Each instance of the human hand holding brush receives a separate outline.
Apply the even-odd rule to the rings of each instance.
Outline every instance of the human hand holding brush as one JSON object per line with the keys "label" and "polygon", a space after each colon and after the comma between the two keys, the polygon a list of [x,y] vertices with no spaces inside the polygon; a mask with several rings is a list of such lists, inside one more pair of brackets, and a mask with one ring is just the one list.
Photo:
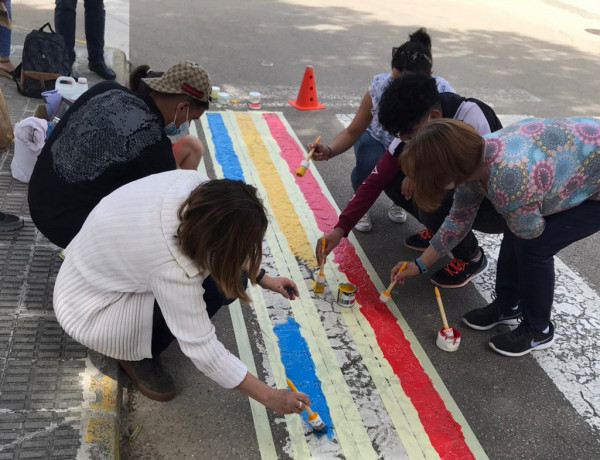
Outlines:
{"label": "human hand holding brush", "polygon": [[240,392],[254,399],[269,409],[283,415],[296,413],[300,414],[306,407],[310,406],[310,400],[307,394],[300,392],[295,392],[287,390],[273,388],[261,381],[253,375],[248,372],[242,382],[235,388]]}
{"label": "human hand holding brush", "polygon": [[[320,266],[324,262],[328,254],[336,248],[339,244],[341,240],[344,236],[342,228],[337,227],[327,234],[317,240],[315,251],[317,262]],[[325,246],[323,249],[322,242],[323,237],[325,240]]]}

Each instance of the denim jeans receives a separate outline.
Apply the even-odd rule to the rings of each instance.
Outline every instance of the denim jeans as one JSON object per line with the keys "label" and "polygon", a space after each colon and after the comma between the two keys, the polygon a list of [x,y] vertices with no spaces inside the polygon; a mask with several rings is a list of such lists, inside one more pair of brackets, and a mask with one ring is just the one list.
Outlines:
{"label": "denim jeans", "polygon": [[554,295],[555,276],[554,265],[554,255],[572,243],[592,235],[600,230],[600,201],[588,201],[562,212],[547,216],[545,230],[539,237],[528,240],[518,238],[510,230],[505,231],[499,255],[496,282],[497,301],[506,308],[520,305],[525,320],[532,328],[542,331],[549,325]]}
{"label": "denim jeans", "polygon": [[[11,50],[11,30],[5,27],[0,26],[0,56],[5,57],[10,56]],[[11,9],[11,0],[7,0],[4,4],[7,10],[9,18],[12,18]]]}
{"label": "denim jeans", "polygon": [[[169,329],[164,318],[157,302],[155,300],[153,315],[151,351],[153,357],[157,357],[165,350],[166,350],[175,337]],[[206,304],[207,313],[210,319],[216,314],[222,306],[231,304],[236,299],[228,299],[219,289],[210,275],[203,282],[204,293],[203,298]],[[248,278],[246,274],[242,273],[242,282],[245,288],[248,284]]]}
{"label": "denim jeans", "polygon": [[354,151],[356,159],[356,164],[351,174],[351,182],[354,192],[358,189],[361,184],[372,171],[381,157],[386,151],[387,147],[386,147],[374,138],[366,131],[365,131],[354,145]]}
{"label": "denim jeans", "polygon": [[[385,190],[386,195],[397,205],[403,208],[417,219],[433,234],[437,232],[448,215],[452,206],[454,191],[450,190],[445,196],[439,208],[431,212],[427,212],[417,207],[412,199],[408,201],[401,192],[401,185],[403,180],[406,176],[402,173],[399,173],[394,180]],[[472,229],[486,233],[503,233],[506,227],[504,219],[496,210],[491,202],[486,197],[481,204],[475,218]],[[460,243],[452,250],[452,256],[463,261],[468,261],[474,259],[477,255],[479,251],[479,242],[471,229]]]}
{"label": "denim jeans", "polygon": [[[85,30],[89,62],[103,62],[104,56],[105,9],[103,0],[84,0],[85,22]],[[55,0],[55,11],[54,16],[56,32],[64,37],[71,61],[71,63],[75,63],[75,46],[76,12],[77,0]]]}

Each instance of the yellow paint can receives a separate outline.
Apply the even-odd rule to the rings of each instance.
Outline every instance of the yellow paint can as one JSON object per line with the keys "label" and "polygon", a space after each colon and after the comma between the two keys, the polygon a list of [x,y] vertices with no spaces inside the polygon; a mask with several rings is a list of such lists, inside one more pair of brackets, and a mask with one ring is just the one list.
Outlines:
{"label": "yellow paint can", "polygon": [[342,283],[338,285],[338,292],[337,301],[338,305],[348,308],[354,306],[357,289],[355,285],[351,283]]}

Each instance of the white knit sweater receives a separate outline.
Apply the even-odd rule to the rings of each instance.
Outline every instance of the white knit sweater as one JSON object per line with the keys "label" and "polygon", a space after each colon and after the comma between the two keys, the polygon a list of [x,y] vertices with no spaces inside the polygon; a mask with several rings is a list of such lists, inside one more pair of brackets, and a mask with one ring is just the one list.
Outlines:
{"label": "white knit sweater", "polygon": [[154,299],[158,302],[169,329],[177,339],[182,350],[203,373],[223,387],[232,388],[240,384],[247,372],[246,366],[220,343],[206,311],[202,283],[209,273],[200,271],[193,261],[181,253],[174,237],[179,223],[177,212],[181,204],[195,187],[208,179],[195,171],[177,170],[150,176],[123,186],[102,200],[90,214],[81,230],[64,252],[66,256],[57,278],[54,293],[54,307],[58,321],[68,334],[84,345],[110,357],[127,360],[138,360],[151,357],[151,341]]}

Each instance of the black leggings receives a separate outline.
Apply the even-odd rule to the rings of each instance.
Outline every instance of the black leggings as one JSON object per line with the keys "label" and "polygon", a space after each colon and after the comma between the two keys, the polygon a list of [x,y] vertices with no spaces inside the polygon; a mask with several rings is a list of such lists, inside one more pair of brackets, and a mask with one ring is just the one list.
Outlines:
{"label": "black leggings", "polygon": [[[406,176],[402,173],[399,173],[385,190],[386,195],[397,205],[400,206],[416,218],[433,234],[437,232],[448,215],[453,204],[454,190],[448,191],[438,209],[430,212],[424,211],[416,206],[413,200],[407,200],[401,192],[401,185],[403,180]],[[472,229],[486,233],[503,233],[506,226],[504,219],[496,210],[491,202],[485,197],[479,208],[473,224]],[[474,259],[477,255],[479,251],[479,244],[477,239],[472,230],[469,231],[462,241],[452,250],[453,257],[463,261],[468,261]]]}
{"label": "black leggings", "polygon": [[[156,357],[166,350],[175,337],[169,329],[163,316],[159,305],[155,300],[154,304],[151,348],[152,356]],[[222,306],[231,304],[236,299],[228,299],[219,289],[210,275],[203,282],[204,293],[203,298],[206,304],[207,312],[210,318],[216,314]],[[247,288],[248,279],[246,274],[242,272],[242,282]]]}

